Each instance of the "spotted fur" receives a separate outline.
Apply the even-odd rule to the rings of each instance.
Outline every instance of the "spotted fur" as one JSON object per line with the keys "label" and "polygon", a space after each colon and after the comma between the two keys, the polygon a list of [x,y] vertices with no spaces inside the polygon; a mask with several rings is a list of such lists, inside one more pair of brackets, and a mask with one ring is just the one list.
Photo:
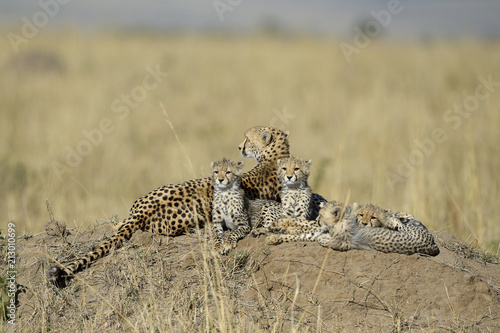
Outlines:
{"label": "spotted fur", "polygon": [[311,160],[306,161],[295,157],[290,157],[283,159],[278,159],[277,164],[277,170],[278,179],[282,185],[281,197],[282,205],[282,213],[283,217],[292,217],[304,219],[311,219],[313,214],[314,209],[312,199],[312,191],[308,183],[308,178],[310,173],[309,169],[312,162]]}
{"label": "spotted fur", "polygon": [[273,200],[268,200],[257,199],[249,201],[249,208],[248,212],[252,229],[251,233],[254,237],[259,235],[263,233],[262,226],[269,224],[272,221],[281,217],[282,212],[281,203]]}
{"label": "spotted fur", "polygon": [[[248,197],[272,200],[281,202],[281,197],[282,185],[277,176],[277,160],[289,157],[289,145],[288,140],[283,140],[283,136],[288,137],[289,133],[276,130],[275,131],[263,130],[266,128],[256,127],[249,130],[245,133],[245,140],[240,144],[239,149],[243,157],[248,158],[255,158],[260,164],[248,173],[250,177],[243,178],[242,185]],[[322,196],[316,193],[312,193],[311,199],[313,203],[312,219],[316,217],[319,211],[321,204],[328,202]],[[265,193],[266,197],[262,196],[258,196],[253,193],[260,183],[265,184],[265,188],[258,190]],[[268,145],[272,145],[273,149],[262,149]]]}
{"label": "spotted fur", "polygon": [[[220,161],[212,162],[211,167],[212,178],[214,189],[214,193],[212,223],[215,250],[224,255],[237,246],[238,240],[246,236],[251,231],[248,215],[248,198],[246,198],[244,189],[241,187],[241,183],[243,162],[234,162],[224,158]],[[224,229],[230,230],[226,238],[224,236]]]}
{"label": "spotted fur", "polygon": [[282,187],[281,194],[281,205],[277,205],[273,202],[268,203],[256,202],[251,203],[252,206],[257,205],[258,209],[253,208],[250,213],[251,219],[256,221],[253,224],[252,236],[256,236],[267,233],[269,225],[274,221],[281,218],[298,218],[304,220],[308,220],[313,217],[314,205],[312,198],[312,190],[308,184],[309,168],[311,164],[311,160],[306,161],[296,157],[290,157],[277,160],[277,177]]}
{"label": "spotted fur", "polygon": [[[101,245],[98,249],[75,261],[64,265],[66,267],[52,266],[47,272],[47,278],[56,285],[64,286],[67,279],[96,260],[105,256],[112,247],[120,247],[125,240],[129,240],[136,230],[141,230],[162,235],[173,236],[180,235],[193,228],[201,228],[207,223],[212,222],[213,198],[213,182],[211,177],[201,179],[191,180],[183,183],[162,186],[140,198],[132,205],[129,217],[120,224],[116,234]],[[238,147],[244,157],[257,159],[258,163],[256,167],[242,176],[241,184],[248,198],[255,198],[271,200],[279,200],[281,188],[276,175],[276,164],[277,159],[289,156],[289,150],[288,133],[275,128],[257,126],[246,131],[244,140]]]}
{"label": "spotted fur", "polygon": [[355,216],[360,227],[383,227],[388,228],[394,230],[398,230],[399,227],[402,226],[402,222],[398,219],[394,217],[390,209],[384,209],[380,207],[370,203],[366,204],[362,204],[354,203],[353,208]]}
{"label": "spotted fur", "polygon": [[[399,253],[408,255],[417,253],[434,256],[439,254],[439,248],[435,243],[432,234],[425,228],[420,227],[418,224],[408,223],[398,226],[398,230],[393,230],[383,227],[360,227],[353,211],[350,206],[345,206],[341,203],[336,202],[332,202],[322,206],[317,221],[320,225],[320,227],[312,226],[306,230],[304,224],[302,231],[307,231],[300,234],[279,234],[269,235],[267,239],[269,244],[278,244],[284,242],[307,241],[316,241],[325,247],[331,248],[335,250],[344,251],[355,249],[366,250],[375,250],[386,253]],[[325,227],[329,231],[325,232],[321,227]]]}

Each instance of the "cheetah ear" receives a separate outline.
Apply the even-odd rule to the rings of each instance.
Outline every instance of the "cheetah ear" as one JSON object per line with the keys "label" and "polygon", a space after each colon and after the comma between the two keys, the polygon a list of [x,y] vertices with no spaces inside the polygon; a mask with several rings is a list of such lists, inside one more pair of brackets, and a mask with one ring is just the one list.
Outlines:
{"label": "cheetah ear", "polygon": [[384,209],[384,213],[388,213],[387,214],[391,213],[391,209]]}
{"label": "cheetah ear", "polygon": [[359,204],[356,202],[354,202],[352,206],[353,211],[355,211],[359,208]]}
{"label": "cheetah ear", "polygon": [[323,201],[319,203],[319,207],[322,208],[326,206],[327,204],[328,203]]}
{"label": "cheetah ear", "polygon": [[312,160],[307,160],[306,163],[307,166],[311,166],[312,162]]}
{"label": "cheetah ear", "polygon": [[281,165],[279,164],[283,161],[281,159],[277,159],[277,165]]}
{"label": "cheetah ear", "polygon": [[244,165],[244,162],[243,161],[239,161],[238,163],[237,161],[237,165],[238,169],[242,169]]}
{"label": "cheetah ear", "polygon": [[213,169],[215,164],[215,161],[211,162],[211,166],[210,164],[211,169]]}
{"label": "cheetah ear", "polygon": [[272,135],[271,132],[265,131],[262,136],[262,138],[266,145],[270,145],[268,144],[270,143],[272,139]]}

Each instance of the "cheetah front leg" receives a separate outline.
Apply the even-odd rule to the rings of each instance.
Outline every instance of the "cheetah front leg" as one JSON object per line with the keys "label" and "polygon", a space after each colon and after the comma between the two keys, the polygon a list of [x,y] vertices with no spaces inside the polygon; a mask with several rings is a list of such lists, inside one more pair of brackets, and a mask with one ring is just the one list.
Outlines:
{"label": "cheetah front leg", "polygon": [[233,249],[237,246],[237,242],[249,234],[251,230],[248,220],[244,217],[240,217],[236,222],[237,228],[229,233],[226,239],[223,243],[223,248],[218,252],[222,255],[226,255]]}
{"label": "cheetah front leg", "polygon": [[266,239],[266,243],[272,245],[276,245],[280,244],[284,242],[293,242],[306,241],[313,242],[321,238],[327,238],[323,240],[326,244],[329,234],[322,232],[308,232],[310,233],[305,233],[297,235],[275,234],[269,235]]}
{"label": "cheetah front leg", "polygon": [[219,252],[223,250],[223,228],[222,221],[223,223],[222,217],[215,214],[213,216],[212,226],[213,240],[214,251]]}
{"label": "cheetah front leg", "polygon": [[404,225],[399,219],[393,216],[388,216],[384,224],[385,224],[384,226],[389,229],[397,231]]}
{"label": "cheetah front leg", "polygon": [[292,235],[298,235],[306,233],[317,232],[325,232],[329,230],[325,227],[321,227],[317,221],[313,220],[312,221],[298,218],[281,218],[271,222],[268,227],[268,230],[273,233],[285,234]]}
{"label": "cheetah front leg", "polygon": [[264,219],[259,219],[258,223],[255,225],[253,227],[250,233],[251,236],[254,237],[258,237],[261,235],[267,234],[267,229],[262,226],[266,223],[264,223]]}
{"label": "cheetah front leg", "polygon": [[262,235],[266,235],[267,233],[267,229],[263,227],[259,227],[261,228],[258,228],[251,230],[251,236],[254,237],[258,237]]}

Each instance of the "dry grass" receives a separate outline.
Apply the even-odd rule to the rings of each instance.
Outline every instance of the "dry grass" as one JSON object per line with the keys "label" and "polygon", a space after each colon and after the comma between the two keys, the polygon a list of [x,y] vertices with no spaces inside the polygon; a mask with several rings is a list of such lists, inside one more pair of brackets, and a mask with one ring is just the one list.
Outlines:
{"label": "dry grass", "polygon": [[[463,238],[475,239],[486,248],[491,247],[496,251],[500,237],[500,226],[496,221],[500,213],[499,199],[500,139],[499,87],[454,129],[443,118],[446,111],[475,91],[479,75],[500,82],[499,44],[474,41],[420,44],[372,44],[347,64],[336,41],[300,39],[279,40],[266,37],[231,39],[219,37],[167,36],[84,35],[68,33],[57,36],[42,34],[22,47],[22,52],[15,56],[6,39],[0,40],[0,102],[2,117],[0,125],[0,210],[6,219],[17,221],[17,231],[40,232],[47,218],[45,199],[49,200],[56,218],[67,221],[69,227],[91,225],[117,215],[124,218],[135,199],[162,184],[179,182],[208,174],[210,162],[223,156],[239,159],[237,148],[246,129],[256,125],[274,125],[291,131],[292,154],[313,160],[311,182],[314,189],[329,199],[343,198],[349,190],[353,201],[376,203],[397,210],[408,210],[432,229],[446,229]],[[414,140],[423,141],[431,137],[435,128],[442,128],[448,138],[437,144],[405,180],[393,187],[387,178],[417,147]],[[113,111],[113,101],[143,84],[147,66],[169,72],[168,76],[127,114]],[[67,168],[60,178],[53,163],[66,164],[67,149],[76,149],[86,138],[82,131],[98,129],[103,119],[109,119],[113,127],[76,166]],[[178,134],[167,124],[160,103],[164,106]],[[183,148],[176,142],[176,134],[181,139]],[[255,163],[246,160],[248,170]],[[285,112],[293,117],[278,117]]]}
{"label": "dry grass", "polygon": [[[51,262],[48,256],[66,261],[90,250],[113,233],[110,223],[86,230],[71,229],[69,235],[49,235],[44,232],[27,239],[19,239],[17,243],[19,256],[17,281],[19,289],[16,327],[19,332],[239,332],[434,332],[498,331],[500,310],[498,289],[489,284],[498,282],[498,268],[490,262],[481,263],[482,270],[466,277],[466,270],[443,265],[442,259],[358,251],[339,252],[322,248],[316,244],[285,244],[278,247],[266,246],[264,239],[245,239],[227,256],[215,256],[205,230],[199,230],[173,239],[137,232],[123,248],[115,251],[78,274],[65,288],[56,288],[44,278],[44,271]],[[451,256],[466,267],[472,260],[458,252],[458,256]],[[5,241],[0,240],[0,254],[5,255]],[[443,252],[451,254],[444,245],[440,242]],[[455,246],[468,246],[457,240]],[[6,285],[0,279],[0,291]]]}
{"label": "dry grass", "polygon": [[[305,309],[295,306],[290,301],[298,290],[286,286],[286,279],[275,282],[282,297],[265,299],[260,297],[258,302],[248,300],[241,296],[253,288],[260,294],[253,275],[259,268],[259,264],[248,251],[235,251],[228,257],[214,256],[204,232],[195,232],[180,243],[168,244],[159,244],[142,234],[126,245],[135,247],[133,251],[122,251],[110,254],[112,259],[96,270],[96,265],[81,274],[67,288],[61,289],[56,288],[40,278],[43,274],[39,274],[49,262],[44,258],[35,258],[36,263],[25,270],[18,311],[20,317],[17,321],[19,331],[65,331],[114,332],[118,331],[133,332],[248,332],[267,331],[282,332],[289,331],[291,324],[300,331],[311,331],[311,325],[293,321],[305,313]],[[59,257],[69,258],[77,255],[80,250],[92,248],[92,241],[88,240],[89,233],[95,237],[95,232],[108,232],[112,229],[100,226],[88,232],[77,234],[71,246],[55,247]],[[182,248],[182,256],[176,256],[177,248]],[[34,272],[35,278],[25,279]],[[144,245],[137,249],[137,243]],[[45,240],[37,244],[47,244]],[[159,238],[164,242],[166,238]]]}

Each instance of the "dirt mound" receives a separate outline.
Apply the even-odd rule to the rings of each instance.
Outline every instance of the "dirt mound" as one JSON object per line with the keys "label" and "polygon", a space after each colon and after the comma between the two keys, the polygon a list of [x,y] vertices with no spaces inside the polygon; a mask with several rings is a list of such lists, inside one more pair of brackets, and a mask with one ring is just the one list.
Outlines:
{"label": "dirt mound", "polygon": [[478,250],[447,232],[434,232],[435,238],[442,252],[436,257],[411,256],[364,251],[337,252],[312,243],[295,243],[267,246],[264,237],[243,239],[229,256],[221,257],[213,255],[202,232],[171,238],[138,232],[125,245],[77,275],[65,289],[57,289],[47,282],[44,273],[51,263],[50,257],[68,261],[95,248],[114,232],[109,224],[82,232],[72,229],[59,233],[44,233],[17,240],[17,281],[19,289],[16,325],[19,331],[71,331],[76,330],[108,332],[117,331],[234,331],[247,332],[264,331],[289,332],[294,328],[298,331],[346,332],[357,331],[500,331],[500,265],[498,257]]}
{"label": "dirt mound", "polygon": [[[443,242],[450,240],[454,237],[446,232],[435,233],[440,242],[441,254],[433,258],[414,255],[385,254],[371,251],[361,251],[337,252],[325,249],[316,244],[286,244],[272,250],[264,262],[260,271],[256,273],[258,288],[265,298],[279,297],[284,290],[275,286],[284,286],[291,291],[289,299],[308,313],[303,319],[312,323],[319,321],[327,328],[351,330],[355,328],[377,331],[384,328],[397,331],[409,328],[420,328],[457,329],[462,327],[493,328],[500,329],[500,305],[499,300],[500,268],[498,264],[485,264],[473,259],[463,259],[444,247]],[[256,292],[250,292],[250,296],[256,298]],[[251,244],[252,240],[245,240],[245,244]]]}

